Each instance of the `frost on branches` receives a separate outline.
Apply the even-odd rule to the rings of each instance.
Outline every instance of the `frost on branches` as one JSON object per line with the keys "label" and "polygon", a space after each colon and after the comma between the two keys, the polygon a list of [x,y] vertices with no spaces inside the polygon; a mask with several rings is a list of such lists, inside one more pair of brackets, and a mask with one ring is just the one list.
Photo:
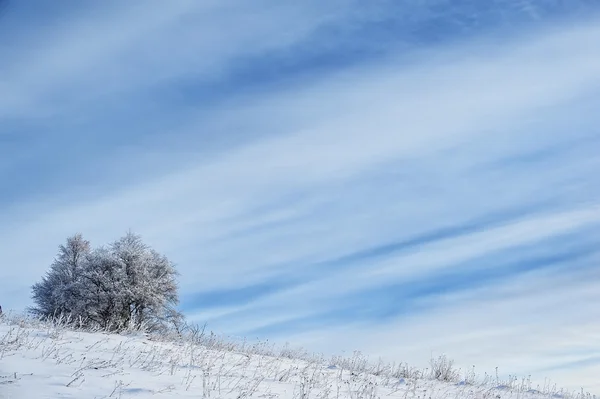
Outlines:
{"label": "frost on branches", "polygon": [[46,275],[32,287],[32,297],[36,305],[32,310],[37,316],[46,317],[66,316],[79,320],[83,324],[116,330],[131,328],[144,328],[153,331],[164,329],[181,322],[182,316],[174,309],[178,302],[178,286],[176,280],[177,272],[172,262],[142,242],[141,237],[133,233],[129,233],[108,246],[92,249],[89,242],[83,239],[81,234],[68,238],[66,244],[59,247],[59,252]]}

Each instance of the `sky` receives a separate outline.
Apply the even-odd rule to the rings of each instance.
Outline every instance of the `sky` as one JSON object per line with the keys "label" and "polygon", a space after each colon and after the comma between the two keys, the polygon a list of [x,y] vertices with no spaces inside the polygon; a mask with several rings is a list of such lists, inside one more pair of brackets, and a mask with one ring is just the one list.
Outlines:
{"label": "sky", "polygon": [[0,53],[0,306],[19,311],[31,305],[30,286],[42,277],[65,238],[79,231],[96,246],[105,244],[132,230],[175,263],[180,273],[180,308],[188,318],[225,335],[282,342],[329,354],[361,351],[370,358],[406,362],[424,368],[431,356],[446,354],[464,369],[529,376],[542,386],[550,380],[569,389],[600,390],[600,139],[600,0],[415,0],[247,1],[232,0],[19,2],[3,0],[0,11]]}

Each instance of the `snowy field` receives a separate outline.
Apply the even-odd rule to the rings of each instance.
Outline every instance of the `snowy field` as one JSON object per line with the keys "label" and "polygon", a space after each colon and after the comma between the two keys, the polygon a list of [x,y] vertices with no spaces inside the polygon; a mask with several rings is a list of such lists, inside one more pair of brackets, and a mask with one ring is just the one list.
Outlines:
{"label": "snowy field", "polygon": [[444,357],[432,361],[430,369],[418,370],[401,363],[395,365],[371,364],[359,352],[349,358],[334,357],[330,359],[285,347],[277,349],[266,344],[232,343],[201,330],[188,331],[184,338],[166,337],[151,337],[141,333],[119,335],[102,332],[87,332],[60,324],[34,322],[13,316],[5,316],[0,322],[0,399],[65,398],[109,398],[186,397],[192,398],[339,399],[417,398],[422,399],[445,398],[499,399],[520,398],[567,398],[590,399],[589,393],[560,391],[554,387],[531,387],[527,380],[512,378],[506,382],[492,375],[479,376],[454,370]]}

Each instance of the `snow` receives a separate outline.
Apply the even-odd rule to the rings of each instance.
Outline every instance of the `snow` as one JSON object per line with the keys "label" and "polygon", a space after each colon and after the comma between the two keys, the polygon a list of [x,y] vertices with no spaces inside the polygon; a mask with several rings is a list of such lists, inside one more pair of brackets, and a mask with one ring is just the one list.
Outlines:
{"label": "snow", "polygon": [[34,322],[16,317],[0,317],[0,399],[63,398],[210,398],[244,399],[255,398],[278,399],[376,399],[384,398],[421,399],[455,398],[488,399],[585,398],[560,392],[541,392],[514,381],[475,384],[471,381],[445,382],[425,378],[424,374],[404,366],[394,369],[384,365],[368,366],[357,352],[353,358],[335,358],[327,360],[322,357],[284,348],[278,351],[264,344],[251,345],[230,343],[211,335],[185,339],[160,339],[139,333],[119,335],[102,332],[87,332],[49,323]]}

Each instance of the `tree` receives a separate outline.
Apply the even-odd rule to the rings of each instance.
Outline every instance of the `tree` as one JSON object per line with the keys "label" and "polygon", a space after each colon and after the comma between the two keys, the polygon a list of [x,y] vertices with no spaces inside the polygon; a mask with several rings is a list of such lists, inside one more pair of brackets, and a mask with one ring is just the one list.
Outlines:
{"label": "tree", "polygon": [[[71,268],[63,266],[63,262],[55,262],[42,282],[33,286],[33,298],[37,305],[34,310],[38,315],[48,316],[60,313],[83,318],[89,322],[107,328],[145,327],[152,330],[164,329],[169,324],[180,322],[182,317],[176,309],[178,302],[178,286],[176,280],[177,272],[172,262],[145,244],[140,236],[130,232],[107,247],[101,247],[93,250],[81,251],[80,256],[72,256],[67,259],[76,259],[76,266]],[[75,238],[71,238],[67,240],[68,244]],[[60,260],[63,253],[61,245]],[[68,281],[66,285],[61,282]]]}
{"label": "tree", "polygon": [[32,297],[38,306],[32,310],[40,316],[52,316],[56,314],[69,314],[78,317],[82,311],[82,290],[80,277],[84,269],[87,257],[91,251],[89,241],[84,240],[81,234],[76,234],[66,240],[66,245],[59,245],[59,252],[46,275],[41,281],[32,287]]}

